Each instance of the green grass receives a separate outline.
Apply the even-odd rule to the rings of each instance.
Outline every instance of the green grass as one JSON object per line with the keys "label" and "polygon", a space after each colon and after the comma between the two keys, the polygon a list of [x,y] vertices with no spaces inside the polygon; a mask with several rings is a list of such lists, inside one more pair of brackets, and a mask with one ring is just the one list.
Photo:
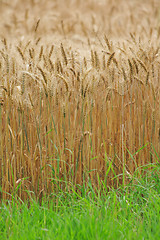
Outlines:
{"label": "green grass", "polygon": [[124,188],[120,188],[116,190],[111,189],[107,194],[104,190],[100,193],[96,193],[91,189],[89,187],[83,190],[83,194],[79,194],[73,191],[72,193],[62,192],[56,195],[53,194],[49,201],[44,201],[40,204],[36,201],[32,199],[29,203],[25,203],[19,200],[6,203],[2,201],[0,215],[0,239],[24,239],[56,239],[60,240],[71,239],[81,240],[86,239],[94,239],[98,240],[107,239],[159,239],[160,233],[160,180],[159,176],[160,170],[159,166],[154,166],[154,169],[147,171],[145,177],[140,179],[135,178]]}

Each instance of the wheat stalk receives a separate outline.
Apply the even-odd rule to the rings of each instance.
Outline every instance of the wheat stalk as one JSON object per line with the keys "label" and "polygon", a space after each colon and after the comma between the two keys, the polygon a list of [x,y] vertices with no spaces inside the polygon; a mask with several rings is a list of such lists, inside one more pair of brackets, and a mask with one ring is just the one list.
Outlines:
{"label": "wheat stalk", "polygon": [[112,59],[113,60],[115,53],[114,51],[110,56],[107,62],[107,67],[109,67],[111,63]]}
{"label": "wheat stalk", "polygon": [[68,62],[66,54],[62,43],[61,44],[61,51],[64,62],[67,67]]}

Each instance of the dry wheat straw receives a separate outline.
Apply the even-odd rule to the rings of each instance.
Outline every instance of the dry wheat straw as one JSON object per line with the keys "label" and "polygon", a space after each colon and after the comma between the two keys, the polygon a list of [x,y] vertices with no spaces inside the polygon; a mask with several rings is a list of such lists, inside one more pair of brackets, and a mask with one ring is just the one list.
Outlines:
{"label": "dry wheat straw", "polygon": [[52,45],[49,53],[49,59],[50,59],[54,49],[54,45]]}
{"label": "dry wheat straw", "polygon": [[[36,1],[31,1],[28,6],[32,7],[32,12],[25,11],[24,21],[19,22],[19,8],[15,12],[13,8],[12,22],[9,15],[7,21],[12,23],[11,28],[3,32],[4,37],[0,43],[0,172],[0,182],[2,189],[1,197],[5,199],[9,198],[7,192],[12,194],[14,187],[22,183],[16,194],[23,200],[27,199],[29,192],[31,197],[41,201],[43,195],[50,196],[56,195],[60,189],[67,192],[71,182],[75,192],[79,191],[77,186],[87,186],[89,180],[93,189],[101,190],[100,180],[104,181],[106,187],[117,187],[128,182],[128,176],[132,176],[136,168],[151,161],[153,164],[157,161],[156,156],[151,156],[152,149],[149,145],[140,151],[137,151],[148,143],[152,143],[157,153],[160,152],[159,144],[160,140],[159,120],[160,116],[159,107],[160,96],[159,91],[160,82],[159,57],[159,42],[149,25],[145,22],[138,41],[138,36],[136,19],[132,17],[132,22],[120,28],[114,18],[114,11],[120,11],[111,3],[112,10],[108,12],[107,25],[105,17],[92,17],[92,23],[82,20],[81,15],[72,21],[73,13],[69,22],[66,17],[60,24],[58,15],[50,14],[49,1],[44,9],[39,8],[40,13],[48,9],[46,17],[55,15],[52,20],[45,23],[46,18],[43,19],[43,30],[39,28],[40,19],[35,23],[29,18],[29,14],[35,13]],[[131,5],[128,0],[125,6],[129,6],[129,16],[133,16],[136,1]],[[64,43],[57,47],[57,43],[63,34]],[[106,32],[104,39],[105,44],[101,42],[101,32]],[[16,40],[11,37],[14,32],[22,34],[16,36]],[[58,8],[59,3],[55,8],[61,16],[62,9]],[[133,33],[128,38],[128,25]],[[126,22],[126,13],[120,19]],[[3,23],[3,16],[0,25],[4,30]],[[93,25],[101,26],[97,31]],[[92,10],[96,10],[97,3],[95,3]],[[154,9],[148,4],[148,11]],[[72,40],[78,35],[79,40]],[[28,181],[22,180],[29,176]],[[86,12],[91,10],[86,6]],[[56,37],[52,37],[54,32]],[[148,43],[148,38],[152,39]],[[1,14],[5,17],[1,10]]]}
{"label": "dry wheat straw", "polygon": [[145,65],[141,60],[137,58],[137,60],[141,66],[145,71],[147,74],[147,69]]}
{"label": "dry wheat straw", "polygon": [[39,56],[39,60],[40,62],[43,55],[43,46],[41,46]]}
{"label": "dry wheat straw", "polygon": [[115,53],[114,51],[110,56],[107,62],[107,67],[109,67],[111,63],[112,59],[113,60]]}
{"label": "dry wheat straw", "polygon": [[138,66],[134,58],[132,58],[132,60],[134,64],[136,71],[137,75],[139,71]]}
{"label": "dry wheat straw", "polygon": [[94,56],[95,64],[95,68],[98,69],[100,68],[100,63],[97,52],[95,50],[94,52]]}
{"label": "dry wheat straw", "polygon": [[57,75],[58,77],[63,80],[65,86],[67,91],[67,93],[69,89],[67,81],[62,75],[58,74]]}
{"label": "dry wheat straw", "polygon": [[25,62],[25,58],[23,53],[20,47],[17,46],[17,49],[23,61]]}
{"label": "dry wheat straw", "polygon": [[91,52],[91,62],[93,69],[95,66],[95,62],[94,53],[92,49]]}
{"label": "dry wheat straw", "polygon": [[107,37],[105,36],[107,35],[104,35],[104,39],[108,48],[108,49],[111,53],[112,47],[111,49],[111,45]]}
{"label": "dry wheat straw", "polygon": [[47,80],[48,81],[45,73],[42,69],[42,68],[38,66],[39,67],[37,67],[39,71],[40,71],[43,78],[45,82],[45,84],[47,84]]}
{"label": "dry wheat straw", "polygon": [[131,62],[128,58],[128,62],[130,70],[130,80],[132,84],[132,79],[134,71],[133,72],[133,67]]}
{"label": "dry wheat straw", "polygon": [[36,25],[34,31],[37,32],[40,22],[40,19],[38,19],[38,22],[37,20]]}
{"label": "dry wheat straw", "polygon": [[40,36],[36,41],[35,44],[38,45],[39,41],[40,43],[41,38]]}
{"label": "dry wheat straw", "polygon": [[66,54],[62,43],[61,44],[61,51],[64,62],[67,67],[68,62]]}

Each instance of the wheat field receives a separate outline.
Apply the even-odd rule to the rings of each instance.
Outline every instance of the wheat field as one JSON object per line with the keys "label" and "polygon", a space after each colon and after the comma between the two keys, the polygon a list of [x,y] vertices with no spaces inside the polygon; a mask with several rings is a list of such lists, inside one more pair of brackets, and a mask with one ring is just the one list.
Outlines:
{"label": "wheat field", "polygon": [[0,173],[1,199],[8,199],[14,191],[23,201],[33,194],[38,199],[56,192],[60,189],[70,191],[89,184],[94,188],[101,188],[101,184],[107,187],[117,187],[121,184],[125,184],[132,179],[132,175],[138,168],[141,173],[141,166],[146,165],[158,164],[160,153],[160,17],[160,2],[155,0],[98,0],[65,0],[29,0],[25,1],[15,0],[11,1],[0,0],[0,106]]}

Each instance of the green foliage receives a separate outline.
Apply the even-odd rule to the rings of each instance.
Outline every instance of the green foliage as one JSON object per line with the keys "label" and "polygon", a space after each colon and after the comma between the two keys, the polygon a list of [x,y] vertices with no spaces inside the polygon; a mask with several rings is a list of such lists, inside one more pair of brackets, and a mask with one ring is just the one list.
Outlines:
{"label": "green foliage", "polygon": [[28,204],[21,201],[2,202],[1,206],[0,221],[0,239],[17,239],[21,240],[30,239],[67,239],[75,239],[79,240],[86,239],[138,239],[158,239],[160,232],[159,224],[160,222],[160,189],[159,166],[155,166],[153,170],[147,170],[145,177],[140,179],[136,178],[136,174],[133,181],[128,185],[122,188],[116,190],[112,189],[106,194],[97,194],[89,185],[87,188],[79,187],[80,193],[73,191],[71,193],[62,191],[52,199],[45,201],[43,201],[40,206],[33,198]]}

